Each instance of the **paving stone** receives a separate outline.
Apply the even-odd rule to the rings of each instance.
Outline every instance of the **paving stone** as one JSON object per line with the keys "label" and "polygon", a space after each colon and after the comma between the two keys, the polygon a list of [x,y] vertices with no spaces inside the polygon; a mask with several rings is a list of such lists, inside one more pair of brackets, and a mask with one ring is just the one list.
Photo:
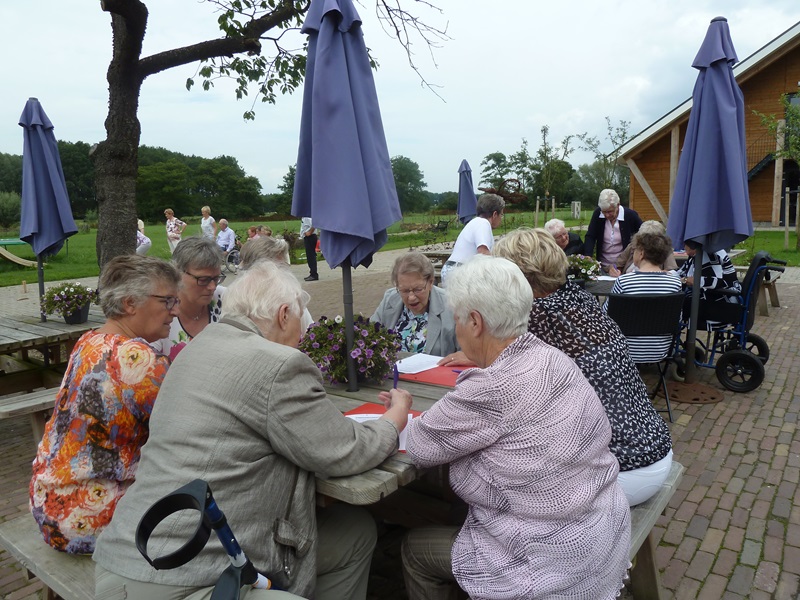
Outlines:
{"label": "paving stone", "polygon": [[753,566],[758,565],[761,557],[762,546],[760,543],[747,539],[744,542],[742,551],[739,560],[741,564]]}
{"label": "paving stone", "polygon": [[760,562],[757,568],[753,583],[755,588],[771,594],[776,590],[778,578],[780,573],[780,566],[774,562]]}
{"label": "paving stone", "polygon": [[718,600],[723,597],[728,582],[727,578],[714,574],[710,574],[705,580],[700,591],[697,596],[697,600]]}
{"label": "paving stone", "polygon": [[783,571],[780,575],[774,596],[774,600],[797,600],[800,589],[800,576]]}
{"label": "paving stone", "polygon": [[729,578],[738,562],[738,552],[727,549],[721,549],[717,555],[717,559],[711,570],[716,574]]}
{"label": "paving stone", "polygon": [[740,565],[735,568],[733,574],[730,579],[727,589],[732,592],[744,596],[748,596],[751,590],[755,570],[751,567]]}
{"label": "paving stone", "polygon": [[722,545],[723,540],[725,536],[725,531],[721,528],[718,529],[714,528],[712,523],[712,527],[708,529],[705,537],[700,545],[700,551],[708,552],[715,554],[718,552]]}
{"label": "paving stone", "polygon": [[687,577],[701,581],[702,581],[707,577],[716,558],[713,553],[700,551],[695,554],[685,573]]}
{"label": "paving stone", "polygon": [[787,546],[784,547],[784,554],[783,569],[787,572],[794,574],[800,574],[800,548],[793,546]]}

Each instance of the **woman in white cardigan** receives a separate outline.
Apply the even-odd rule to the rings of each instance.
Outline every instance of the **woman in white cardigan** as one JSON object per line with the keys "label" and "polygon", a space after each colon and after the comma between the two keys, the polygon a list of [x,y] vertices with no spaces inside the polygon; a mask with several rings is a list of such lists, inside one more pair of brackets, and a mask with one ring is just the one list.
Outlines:
{"label": "woman in white cardigan", "polygon": [[370,319],[374,322],[379,322],[386,327],[397,331],[403,351],[441,356],[454,352],[457,348],[453,315],[446,303],[444,290],[433,285],[434,271],[429,259],[419,252],[410,252],[399,257],[395,262],[391,276],[394,287],[387,290],[380,304]]}

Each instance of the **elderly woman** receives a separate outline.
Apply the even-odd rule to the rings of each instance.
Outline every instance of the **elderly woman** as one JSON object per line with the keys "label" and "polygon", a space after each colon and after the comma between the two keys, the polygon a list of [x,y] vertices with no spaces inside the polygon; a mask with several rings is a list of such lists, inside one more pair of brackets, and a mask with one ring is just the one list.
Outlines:
{"label": "elderly woman", "polygon": [[385,292],[383,299],[372,316],[371,321],[380,323],[386,327],[397,331],[403,351],[441,356],[457,351],[457,345],[452,314],[446,302],[444,290],[433,285],[434,271],[429,259],[419,252],[410,252],[397,257],[392,270],[391,278],[394,286]]}
{"label": "elderly woman", "polygon": [[595,256],[606,272],[616,268],[616,262],[618,257],[629,244],[633,235],[637,233],[642,223],[641,219],[635,211],[621,206],[618,194],[613,189],[603,189],[599,195],[598,206],[591,218],[585,238],[583,255]]}
{"label": "elderly woman", "polygon": [[[644,234],[645,233],[657,235],[665,237],[670,245],[669,251],[666,259],[657,266],[666,271],[678,271],[678,266],[671,245],[671,241],[666,234],[666,229],[660,221],[653,220],[649,220],[642,223],[638,233]],[[609,269],[609,274],[616,277],[624,273],[632,273],[636,268],[634,261],[634,245],[632,241],[619,256],[615,266]]]}
{"label": "elderly woman", "polygon": [[[701,276],[697,282],[701,289],[701,299],[706,300],[729,302],[738,302],[737,297],[720,294],[714,294],[713,291],[725,289],[741,293],[742,289],[734,267],[726,251],[720,250],[712,254],[702,251],[702,267]],[[697,243],[691,240],[685,240],[684,245],[687,256],[687,260],[678,272],[682,284],[690,288],[695,285],[694,258],[699,247]]]}
{"label": "elderly woman", "polygon": [[203,206],[201,209],[201,222],[200,224],[202,236],[213,240],[216,238],[218,227],[216,221],[211,215],[210,206]]}
{"label": "elderly woman", "polygon": [[505,235],[495,247],[495,253],[515,262],[521,269],[532,289],[535,299],[531,308],[528,329],[545,342],[558,348],[573,359],[593,388],[602,403],[611,426],[610,450],[616,456],[620,468],[619,481],[631,506],[641,503],[656,493],[670,471],[672,460],[671,438],[668,426],[658,414],[650,401],[647,389],[629,355],[627,341],[614,321],[604,312],[594,297],[566,280],[567,258],[550,235],[542,229],[520,228]]}
{"label": "elderly woman", "polygon": [[468,222],[457,237],[452,253],[443,266],[441,273],[442,285],[445,286],[446,278],[451,269],[459,266],[477,254],[490,255],[494,242],[493,232],[502,222],[505,201],[497,194],[482,194],[478,200],[476,209],[477,217]]}
{"label": "elderly woman", "polygon": [[[598,398],[573,361],[526,330],[533,293],[518,267],[505,259],[478,256],[451,274],[447,299],[454,313],[458,340],[465,354],[477,367],[460,374],[455,388],[408,426],[407,455],[421,469],[450,463],[450,485],[469,508],[464,526],[412,530],[401,547],[407,593],[410,599],[454,598],[452,579],[473,598],[574,598],[611,599],[617,596],[627,569],[630,528],[628,504],[616,481],[619,466],[608,448],[612,433]],[[409,394],[401,389],[381,393],[385,401]]]}
{"label": "elderly woman", "polygon": [[174,212],[171,208],[166,208],[164,214],[166,221],[166,231],[170,253],[174,253],[175,250],[181,239],[182,234],[186,227],[186,223],[176,218]]}
{"label": "elderly woman", "polygon": [[[666,294],[680,292],[682,287],[679,277],[672,271],[667,271],[662,267],[672,251],[671,240],[665,234],[644,233],[644,225],[632,239],[634,272],[624,273],[617,278],[611,290],[612,294]],[[627,338],[630,356],[634,363],[647,363],[661,360],[672,344],[672,336],[640,336]],[[608,303],[606,302],[602,308],[606,312]]]}
{"label": "elderly woman", "polygon": [[85,333],[77,342],[72,352],[56,399],[55,408],[37,450],[29,491],[31,510],[46,542],[58,550],[78,554],[89,554],[94,551],[96,537],[110,521],[118,502],[133,481],[139,461],[141,447],[147,441],[150,413],[169,364],[166,358],[158,355],[148,344],[166,335],[178,303],[177,292],[180,276],[170,264],[160,259],[135,255],[115,257],[106,265],[100,278],[101,306],[108,321],[99,329]]}
{"label": "elderly woman", "polygon": [[[300,317],[309,297],[289,270],[265,260],[244,271],[227,291],[224,318],[187,346],[171,367],[151,420],[151,432],[134,485],[120,504],[110,527],[102,535],[95,550],[97,598],[107,598],[124,589],[127,600],[163,598],[207,597],[229,560],[220,544],[211,542],[196,558],[179,568],[156,571],[139,553],[132,541],[143,512],[154,502],[195,477],[210,481],[216,500],[254,565],[288,593],[247,588],[247,600],[305,597],[320,600],[364,599],[376,534],[374,520],[363,508],[342,504],[315,510],[315,476],[342,476],[356,474],[374,467],[397,450],[398,434],[405,426],[411,399],[404,397],[387,400],[387,411],[380,419],[361,424],[346,418],[326,396],[320,372],[310,358],[296,349],[300,330]],[[157,529],[150,536],[148,547],[165,548],[183,542],[189,518]]]}
{"label": "elderly woman", "polygon": [[204,237],[195,236],[184,239],[172,255],[172,262],[182,275],[182,285],[179,291],[180,304],[166,336],[152,345],[156,350],[174,359],[184,346],[210,324],[219,320],[222,306],[222,298],[225,288],[220,286],[227,276],[221,274],[222,253],[215,241]]}
{"label": "elderly woman", "polygon": [[567,256],[581,254],[583,250],[583,242],[578,234],[567,230],[564,221],[557,219],[551,219],[545,223],[545,229],[551,234]]}

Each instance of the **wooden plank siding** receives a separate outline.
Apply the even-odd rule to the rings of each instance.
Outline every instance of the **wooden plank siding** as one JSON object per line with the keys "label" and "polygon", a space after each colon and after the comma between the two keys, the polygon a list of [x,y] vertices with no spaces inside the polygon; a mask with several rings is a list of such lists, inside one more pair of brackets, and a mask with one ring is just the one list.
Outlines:
{"label": "wooden plank siding", "polygon": [[[796,92],[800,81],[800,39],[795,39],[790,46],[764,59],[761,64],[743,74],[738,81],[745,98],[745,117],[746,139],[748,145],[766,135],[767,131],[754,111],[782,116],[781,94]],[[674,177],[677,167],[671,160],[675,142],[673,131],[675,127],[679,128],[678,140],[679,148],[683,146],[690,112],[687,112],[672,123],[666,124],[659,132],[632,149],[629,155],[622,155],[622,160],[633,159],[656,198],[667,212],[671,198],[670,176]],[[753,221],[777,224],[774,196],[776,171],[774,161],[769,164],[750,181],[750,196]],[[659,215],[648,198],[641,184],[631,175],[630,186],[630,206],[644,219],[659,219]]]}

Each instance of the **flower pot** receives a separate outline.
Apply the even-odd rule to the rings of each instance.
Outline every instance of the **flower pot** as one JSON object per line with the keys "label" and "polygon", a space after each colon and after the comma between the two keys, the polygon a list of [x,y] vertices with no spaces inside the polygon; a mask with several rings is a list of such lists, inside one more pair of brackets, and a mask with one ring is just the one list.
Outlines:
{"label": "flower pot", "polygon": [[81,324],[87,322],[89,313],[90,304],[88,303],[77,310],[64,316],[63,318],[67,324]]}

